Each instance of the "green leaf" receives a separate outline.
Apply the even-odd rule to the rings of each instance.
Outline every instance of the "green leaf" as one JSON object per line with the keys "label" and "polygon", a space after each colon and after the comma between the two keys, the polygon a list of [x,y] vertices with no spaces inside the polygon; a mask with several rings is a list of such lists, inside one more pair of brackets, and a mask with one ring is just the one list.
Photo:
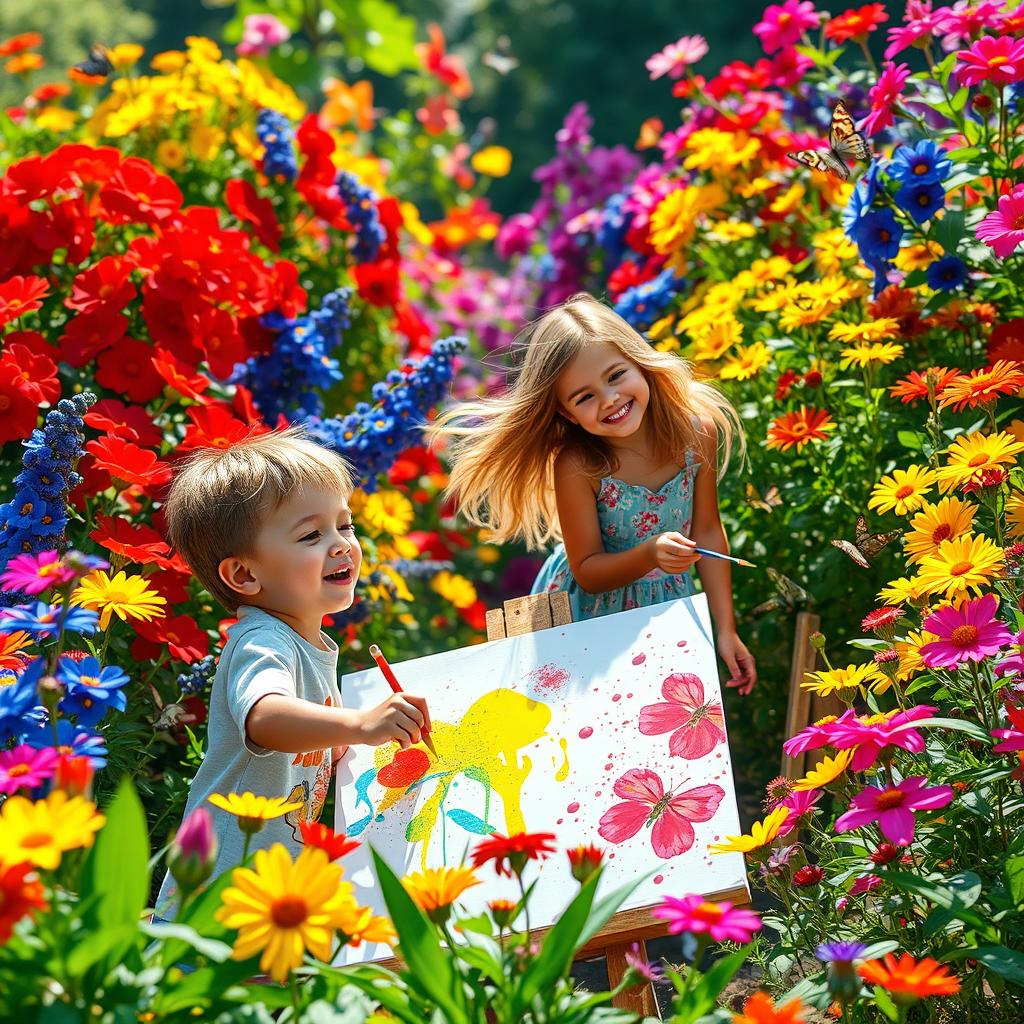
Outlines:
{"label": "green leaf", "polygon": [[954,112],[958,112],[962,110],[966,104],[969,94],[969,89],[964,87],[959,89],[955,95],[951,98],[950,103],[951,108]]}
{"label": "green leaf", "polygon": [[947,210],[946,214],[935,223],[934,230],[935,238],[947,253],[955,255],[958,244],[965,234],[965,220],[963,210]]}
{"label": "green leaf", "polygon": [[398,878],[376,850],[371,849],[379,885],[393,923],[398,934],[401,955],[409,969],[402,974],[410,987],[422,993],[440,1008],[450,1024],[468,1022],[460,981],[455,972],[452,957],[444,952],[435,929],[424,913],[412,900]]}
{"label": "green leaf", "polygon": [[[986,936],[993,936],[998,934],[989,920],[965,904],[958,894],[949,887],[945,879],[941,885],[910,873],[894,871],[878,871],[880,876],[899,890],[911,892],[951,912],[954,917]],[[963,873],[965,878],[973,873]]]}
{"label": "green leaf", "polygon": [[1001,945],[991,945],[975,948],[959,949],[950,954],[949,959],[975,959],[1001,977],[1015,984],[1024,986],[1024,954]]}
{"label": "green leaf", "polygon": [[1024,856],[1016,856],[1008,859],[1004,865],[1004,873],[1007,883],[1007,887],[1016,906],[1020,907],[1024,902]]}
{"label": "green leaf", "polygon": [[[224,938],[230,935],[230,931],[216,920],[215,915],[221,905],[221,893],[232,884],[232,872],[228,871],[223,874],[210,886],[193,899],[176,917],[176,923],[185,925],[206,938]],[[167,968],[189,952],[190,944],[176,937],[170,937],[164,941],[161,962]]]}
{"label": "green leaf", "polygon": [[133,923],[123,923],[88,932],[84,938],[68,952],[66,963],[68,975],[72,977],[79,977],[113,950],[122,951],[135,937],[137,925]]}
{"label": "green leaf", "polygon": [[608,895],[595,902],[592,911],[579,936],[577,948],[581,947],[590,941],[604,926],[643,881],[648,878],[650,873],[638,876],[626,883]]}
{"label": "green leaf", "polygon": [[891,1022],[898,1022],[900,1018],[900,1012],[894,1001],[888,992],[881,987],[873,986],[874,999],[876,1006],[883,1015]]}
{"label": "green leaf", "polygon": [[691,989],[684,999],[677,998],[675,1002],[676,1019],[682,1018],[682,1022],[692,1021],[708,1012],[714,1007],[718,997],[746,960],[750,950],[750,946],[745,946],[727,956],[717,960]]}
{"label": "green leaf", "polygon": [[918,451],[922,449],[927,440],[925,435],[915,431],[907,430],[899,430],[897,433],[897,440],[904,448],[913,451]]}
{"label": "green leaf", "polygon": [[947,154],[950,159],[959,162],[966,162],[978,158],[981,154],[981,150],[976,147],[963,147],[952,151]]}
{"label": "green leaf", "polygon": [[925,727],[939,728],[962,732],[977,740],[990,741],[990,734],[977,723],[961,720],[945,718],[927,718],[915,720],[904,724],[891,731],[898,732]]}
{"label": "green leaf", "polygon": [[219,963],[229,959],[232,953],[232,946],[220,940],[202,936],[195,929],[183,924],[174,922],[164,922],[156,923],[142,922],[139,927],[143,933],[154,939],[165,941],[171,938],[176,938],[186,943],[206,958]]}
{"label": "green leaf", "polygon": [[[987,169],[978,166],[964,165],[956,170],[950,177],[942,182],[944,189],[949,192],[968,184],[987,174]],[[955,211],[961,213],[962,217],[962,211]]]}
{"label": "green leaf", "polygon": [[[242,961],[230,961],[211,967],[205,967],[186,974],[172,984],[158,986],[151,1005],[152,1012],[158,1020],[177,1011],[191,1010],[208,1006],[228,988],[252,978],[258,971],[257,958],[253,957]],[[265,1000],[262,991],[259,999]],[[269,993],[272,987],[266,986]]]}

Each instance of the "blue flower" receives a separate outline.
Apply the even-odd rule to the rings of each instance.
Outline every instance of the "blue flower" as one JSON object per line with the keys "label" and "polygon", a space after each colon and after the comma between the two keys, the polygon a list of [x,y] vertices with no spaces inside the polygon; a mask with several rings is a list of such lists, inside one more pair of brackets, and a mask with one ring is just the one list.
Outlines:
{"label": "blue flower", "polygon": [[890,260],[897,254],[903,231],[890,208],[869,210],[861,217],[856,227],[854,239],[863,260],[871,266]]}
{"label": "blue flower", "polygon": [[856,241],[856,231],[862,219],[869,211],[878,191],[880,167],[877,161],[873,161],[855,187],[850,199],[842,214],[842,223],[844,232],[851,240]]}
{"label": "blue flower", "polygon": [[87,635],[95,632],[98,624],[98,613],[88,609],[36,602],[32,604],[18,606],[0,611],[0,633],[10,633],[22,630],[39,639],[57,635],[62,629]]}
{"label": "blue flower", "polygon": [[101,667],[97,658],[90,656],[79,662],[69,658],[61,658],[56,674],[58,679],[66,685],[67,690],[59,705],[63,714],[76,715],[80,725],[93,726],[103,718],[109,708],[125,711],[127,700],[123,688],[129,681],[129,677],[121,668],[111,665]]}
{"label": "blue flower", "polygon": [[57,733],[55,742],[54,731],[46,716],[44,711],[35,724],[35,729],[25,737],[25,742],[37,749],[55,747],[59,752],[72,757],[87,756],[93,769],[100,769],[107,765],[107,750],[103,736],[76,725],[64,718],[57,720]]}
{"label": "blue flower", "polygon": [[256,133],[265,150],[263,161],[263,171],[269,177],[280,177],[289,182],[293,181],[299,173],[294,150],[292,128],[288,120],[278,112],[270,109],[261,109],[257,115]]}
{"label": "blue flower", "polygon": [[346,218],[355,226],[356,236],[353,254],[358,263],[372,262],[376,259],[380,249],[386,240],[386,232],[380,222],[377,206],[377,197],[373,190],[359,182],[351,172],[342,171],[337,175],[336,184],[339,193],[346,204]]}
{"label": "blue flower", "polygon": [[607,200],[596,236],[596,240],[606,253],[606,271],[611,271],[621,262],[626,248],[626,237],[632,224],[633,214],[622,211],[626,196],[622,193],[616,193]]}
{"label": "blue flower", "polygon": [[909,181],[902,185],[895,195],[895,202],[919,224],[931,219],[938,210],[943,208],[945,201],[945,191],[940,183]]}
{"label": "blue flower", "polygon": [[968,274],[967,268],[964,262],[956,256],[947,255],[929,265],[927,272],[927,282],[929,287],[937,291],[953,291],[966,283]]}
{"label": "blue flower", "polygon": [[613,309],[637,330],[645,329],[661,316],[673,297],[678,293],[685,284],[685,280],[676,277],[673,270],[665,269],[653,279],[628,289],[619,297]]}
{"label": "blue flower", "polygon": [[178,675],[177,680],[183,694],[202,694],[208,687],[216,671],[216,658],[212,655],[208,655],[189,666],[189,671]]}
{"label": "blue flower", "polygon": [[9,682],[9,676],[0,676],[0,746],[11,739],[19,739],[30,725],[26,716],[38,705],[37,682],[46,666],[43,659],[37,658],[14,680]]}
{"label": "blue flower", "polygon": [[919,141],[915,146],[900,146],[894,154],[888,172],[893,177],[905,185],[912,183],[939,183],[949,175],[952,169],[952,163],[930,138]]}

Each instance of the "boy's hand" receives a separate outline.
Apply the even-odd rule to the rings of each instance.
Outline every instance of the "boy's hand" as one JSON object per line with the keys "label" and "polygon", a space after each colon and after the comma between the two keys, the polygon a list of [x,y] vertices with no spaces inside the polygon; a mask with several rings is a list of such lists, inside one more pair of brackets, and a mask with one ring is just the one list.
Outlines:
{"label": "boy's hand", "polygon": [[430,718],[425,698],[404,692],[392,695],[380,705],[365,712],[360,726],[361,742],[374,746],[396,740],[403,750],[420,741],[422,733],[430,731]]}
{"label": "boy's hand", "polygon": [[651,540],[655,562],[658,568],[668,573],[678,573],[685,572],[701,558],[700,554],[696,552],[696,542],[676,531],[659,534]]}
{"label": "boy's hand", "polygon": [[731,632],[718,635],[718,652],[730,672],[730,678],[725,685],[737,689],[741,695],[749,695],[757,682],[756,664],[754,658],[736,633]]}

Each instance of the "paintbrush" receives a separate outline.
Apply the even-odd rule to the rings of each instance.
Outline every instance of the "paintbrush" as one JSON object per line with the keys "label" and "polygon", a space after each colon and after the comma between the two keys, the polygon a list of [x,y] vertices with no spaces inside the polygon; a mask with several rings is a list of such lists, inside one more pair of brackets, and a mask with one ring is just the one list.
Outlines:
{"label": "paintbrush", "polygon": [[758,567],[753,563],[744,559],[707,549],[696,547],[695,549],[701,556],[730,561],[742,567],[755,568]]}
{"label": "paintbrush", "polygon": [[[394,693],[403,693],[402,689],[391,667],[387,661],[378,645],[374,644],[369,647],[369,653],[378,666]],[[438,755],[428,732],[424,729],[421,734],[422,740],[437,760]]]}

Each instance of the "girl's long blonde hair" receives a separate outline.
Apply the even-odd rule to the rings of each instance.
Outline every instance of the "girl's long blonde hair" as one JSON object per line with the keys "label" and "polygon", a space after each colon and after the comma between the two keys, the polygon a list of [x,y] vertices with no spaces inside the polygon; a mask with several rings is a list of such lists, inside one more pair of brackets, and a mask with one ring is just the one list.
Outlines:
{"label": "girl's long blonde hair", "polygon": [[587,345],[608,341],[641,369],[651,389],[647,415],[658,459],[683,463],[687,451],[696,450],[700,442],[699,420],[713,422],[721,454],[719,476],[724,470],[735,444],[742,454],[745,446],[740,419],[726,397],[713,384],[695,379],[691,364],[675,355],[656,351],[620,316],[589,294],[579,293],[544,314],[517,336],[516,347],[526,347],[520,367],[512,372],[507,391],[498,396],[460,404],[442,413],[427,432],[432,442],[446,437],[453,466],[446,494],[454,498],[470,522],[489,529],[497,542],[522,538],[530,548],[542,548],[561,537],[554,494],[553,465],[560,452],[571,448],[586,471],[600,477],[616,471],[610,446],[560,414],[554,387],[561,373]]}

